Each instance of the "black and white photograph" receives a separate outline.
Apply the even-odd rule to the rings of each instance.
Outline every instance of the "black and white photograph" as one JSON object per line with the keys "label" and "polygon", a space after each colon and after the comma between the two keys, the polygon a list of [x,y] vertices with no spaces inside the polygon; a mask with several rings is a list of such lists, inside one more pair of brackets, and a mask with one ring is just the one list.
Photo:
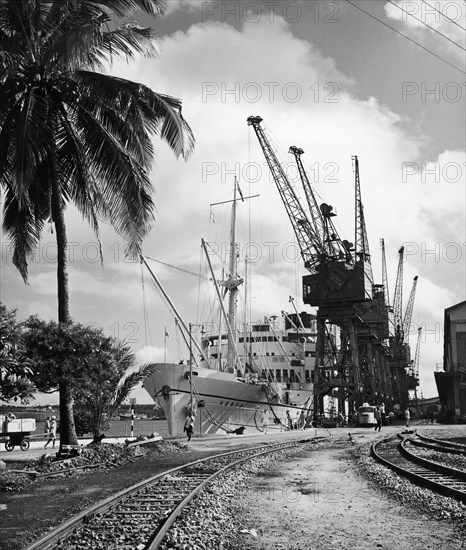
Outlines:
{"label": "black and white photograph", "polygon": [[434,550],[466,549],[466,8],[465,0],[0,0],[0,550],[220,550]]}

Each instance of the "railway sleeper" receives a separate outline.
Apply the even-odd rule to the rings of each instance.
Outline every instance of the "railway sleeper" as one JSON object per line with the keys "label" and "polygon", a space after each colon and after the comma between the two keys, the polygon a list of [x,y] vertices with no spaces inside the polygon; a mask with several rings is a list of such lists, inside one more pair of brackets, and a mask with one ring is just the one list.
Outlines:
{"label": "railway sleeper", "polygon": [[416,432],[416,436],[420,439],[430,443],[440,445],[445,448],[446,447],[453,449],[458,450],[466,454],[466,445],[460,443],[444,440],[432,438],[423,435]]}
{"label": "railway sleeper", "polygon": [[[127,489],[114,497],[109,497],[68,521],[63,526],[48,533],[27,548],[30,550],[50,550],[83,549],[104,550],[122,548],[134,550],[156,549],[178,515],[183,514],[183,507],[197,494],[206,487],[207,481],[219,474],[225,469],[222,465],[234,467],[246,458],[263,455],[267,453],[297,447],[289,444],[269,447],[266,451],[263,446],[259,446],[246,453],[242,451],[232,451],[226,454],[229,459],[219,460],[219,455],[200,460],[171,470],[160,476],[154,476]],[[202,473],[197,472],[181,473],[182,468],[196,468],[202,460],[207,464]],[[156,500],[152,509],[140,511],[134,509],[135,503],[142,500],[143,506],[150,506],[150,499]],[[163,502],[165,506],[157,506]]]}
{"label": "railway sleeper", "polygon": [[432,443],[426,441],[414,439],[410,439],[410,443],[418,447],[445,453],[453,454],[462,456],[466,456],[466,449],[462,449],[454,447],[448,446]]}
{"label": "railway sleeper", "polygon": [[423,458],[413,454],[406,448],[407,442],[406,440],[400,442],[399,447],[401,454],[409,460],[422,466],[431,471],[435,471],[443,475],[451,476],[460,480],[466,480],[466,471],[460,470],[450,467],[444,466],[440,464]]}
{"label": "railway sleeper", "polygon": [[[463,483],[457,476],[454,477],[449,474],[442,474],[431,469],[437,464],[424,460],[424,464],[430,469],[421,468],[418,466],[408,465],[407,462],[412,460],[413,455],[403,448],[405,442],[401,441],[398,445],[392,438],[382,441],[377,444],[373,444],[371,448],[372,455],[380,462],[393,470],[398,474],[406,477],[416,484],[427,487],[435,492],[443,494],[447,496],[454,497],[466,504],[466,491],[463,489],[464,485],[460,485],[461,489],[451,486],[450,483]],[[393,449],[394,444],[399,453],[394,457]],[[462,472],[465,476],[466,472]]]}
{"label": "railway sleeper", "polygon": [[152,497],[139,497],[133,498],[134,502],[145,502],[149,503],[153,502],[155,503],[159,502],[176,501],[180,499],[177,497],[158,497],[154,496]]}

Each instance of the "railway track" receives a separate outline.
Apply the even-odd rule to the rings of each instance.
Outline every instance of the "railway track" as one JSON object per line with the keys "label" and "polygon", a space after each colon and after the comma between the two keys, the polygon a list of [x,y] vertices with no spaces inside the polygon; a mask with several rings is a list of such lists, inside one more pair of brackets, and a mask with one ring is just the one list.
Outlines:
{"label": "railway track", "polygon": [[[453,468],[425,459],[411,452],[409,448],[414,440],[418,445],[422,443],[399,434],[398,438],[394,436],[374,443],[371,448],[372,456],[381,463],[420,486],[426,487],[440,494],[455,498],[466,504],[466,471]],[[437,451],[441,447],[443,452],[449,452],[448,447],[442,446],[440,440],[432,440],[424,443],[430,446],[435,446]]]}
{"label": "railway track", "polygon": [[432,438],[423,435],[416,432],[417,439],[412,439],[411,443],[418,446],[441,452],[466,456],[466,445],[449,441]]}
{"label": "railway track", "polygon": [[25,550],[72,550],[88,548],[95,550],[156,550],[182,511],[207,485],[221,474],[249,460],[269,454],[299,446],[304,441],[282,444],[271,444],[219,454],[178,467],[156,475],[94,505],[72,518],[37,541],[29,545]]}

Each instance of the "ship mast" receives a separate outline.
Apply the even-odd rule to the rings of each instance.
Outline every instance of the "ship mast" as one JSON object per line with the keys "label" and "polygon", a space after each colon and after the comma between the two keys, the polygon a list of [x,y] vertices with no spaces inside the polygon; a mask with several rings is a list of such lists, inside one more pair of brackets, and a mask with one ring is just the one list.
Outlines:
{"label": "ship mast", "polygon": [[[237,365],[241,373],[243,368],[239,360],[236,342],[236,310],[238,287],[245,281],[237,275],[237,259],[238,257],[236,239],[236,226],[237,196],[239,192],[242,201],[259,196],[254,195],[243,197],[235,175],[233,200],[224,201],[210,204],[211,207],[219,204],[232,203],[231,215],[230,238],[229,263],[229,272],[227,280],[218,282],[229,292],[228,310],[228,314],[225,315],[228,332],[227,349],[227,366],[233,368]],[[217,292],[220,300],[220,305],[223,311],[223,306],[219,292]],[[206,250],[207,258],[210,266],[210,260]],[[219,340],[219,354],[221,349],[221,343]],[[215,285],[216,284],[215,277],[213,276]]]}
{"label": "ship mast", "polygon": [[230,271],[227,283],[229,291],[229,300],[228,317],[231,331],[230,329],[228,336],[227,361],[228,366],[232,366],[235,364],[236,324],[236,304],[238,291],[238,287],[244,280],[237,277],[237,258],[236,235],[236,220],[237,180],[235,175],[234,192],[231,214],[230,245],[229,272]]}

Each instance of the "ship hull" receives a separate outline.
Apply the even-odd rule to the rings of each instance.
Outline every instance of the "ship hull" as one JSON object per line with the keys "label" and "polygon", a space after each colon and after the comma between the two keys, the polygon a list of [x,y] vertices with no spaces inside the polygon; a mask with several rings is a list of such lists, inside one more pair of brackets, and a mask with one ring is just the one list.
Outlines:
{"label": "ship hull", "polygon": [[196,411],[195,432],[204,434],[223,433],[233,433],[239,428],[245,427],[248,433],[262,431],[261,418],[264,409],[268,411],[269,421],[269,429],[284,429],[286,426],[285,409],[301,411],[301,407],[294,407],[284,403],[280,403],[276,396],[272,396],[266,385],[243,382],[230,373],[209,369],[196,367],[192,369],[192,385],[190,366],[182,364],[159,363],[153,365],[152,372],[143,382],[143,386],[153,399],[158,401],[163,408],[167,419],[170,436],[178,436],[183,434],[184,422],[191,409],[191,396]]}

